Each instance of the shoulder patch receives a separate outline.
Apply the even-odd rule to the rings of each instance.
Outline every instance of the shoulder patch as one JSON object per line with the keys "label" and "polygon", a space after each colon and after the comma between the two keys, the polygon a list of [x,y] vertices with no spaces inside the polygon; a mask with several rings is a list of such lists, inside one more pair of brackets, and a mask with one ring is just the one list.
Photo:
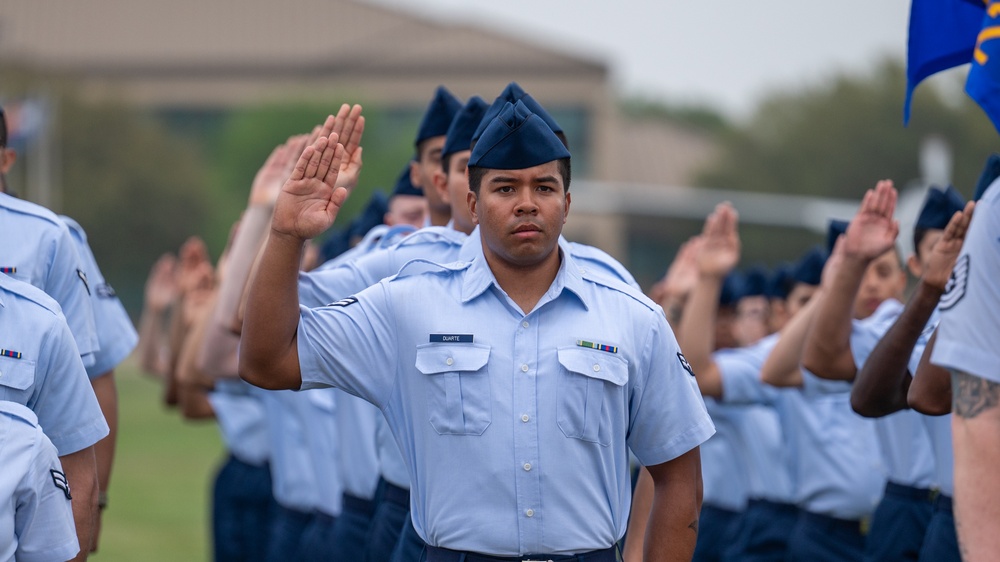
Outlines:
{"label": "shoulder patch", "polygon": [[102,298],[113,298],[117,297],[115,289],[109,284],[107,282],[99,284],[95,287],[95,291],[98,296]]}
{"label": "shoulder patch", "polygon": [[67,500],[71,500],[72,498],[68,481],[64,473],[54,469],[50,469],[50,474],[53,480],[55,487],[62,490]]}
{"label": "shoulder patch", "polygon": [[681,352],[677,352],[677,357],[682,367],[693,377],[695,376],[693,369],[689,363]]}
{"label": "shoulder patch", "polygon": [[358,302],[358,298],[351,296],[329,304],[326,306],[335,307],[345,307],[349,306]]}
{"label": "shoulder patch", "polygon": [[954,267],[951,275],[939,303],[939,310],[945,311],[955,306],[965,296],[970,268],[971,266],[969,253],[959,257]]}

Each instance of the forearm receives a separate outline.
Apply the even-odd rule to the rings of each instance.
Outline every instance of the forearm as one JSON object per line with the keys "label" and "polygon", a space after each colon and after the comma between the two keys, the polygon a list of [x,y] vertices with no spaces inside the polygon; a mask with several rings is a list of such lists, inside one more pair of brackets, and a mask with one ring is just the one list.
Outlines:
{"label": "forearm", "polygon": [[146,307],[142,314],[139,330],[139,352],[140,366],[146,372],[161,377],[165,377],[166,369],[163,359],[163,326],[165,311],[153,311]]}
{"label": "forearm", "polygon": [[639,473],[638,480],[634,491],[626,536],[626,541],[623,553],[623,562],[642,562],[646,532],[652,506],[654,487],[652,479],[646,467],[641,467]]}
{"label": "forearm", "polygon": [[72,509],[80,548],[80,552],[74,560],[86,560],[92,543],[95,519],[97,515],[98,481],[94,446],[59,457],[72,495]]}
{"label": "forearm", "polygon": [[301,375],[299,371],[296,336],[299,318],[298,295],[298,269],[303,249],[303,240],[272,230],[265,245],[260,262],[251,280],[244,315],[244,323],[240,349],[239,373],[242,378],[254,385],[269,389],[297,389],[301,384]]}
{"label": "forearm", "polygon": [[852,408],[861,415],[868,417],[881,417],[909,407],[907,397],[912,378],[908,365],[911,354],[942,293],[939,289],[920,283],[899,317],[877,344],[855,378],[851,396]]}
{"label": "forearm", "polygon": [[802,365],[811,372],[822,378],[837,380],[852,380],[857,373],[851,353],[850,340],[852,328],[852,315],[853,305],[861,283],[868,262],[846,256],[814,314],[822,321],[812,322],[806,333],[802,349]]}
{"label": "forearm", "polygon": [[931,337],[920,360],[917,371],[910,384],[907,396],[908,405],[915,410],[926,415],[943,415],[951,413],[953,390],[950,372],[946,369],[933,364],[930,361],[936,339],[936,332]]}
{"label": "forearm", "polygon": [[220,285],[219,298],[213,311],[212,322],[228,330],[235,321],[254,261],[267,235],[273,210],[273,205],[250,205],[243,215],[228,255],[227,271]]}
{"label": "forearm", "polygon": [[95,452],[99,492],[108,493],[115,452],[118,426],[118,399],[114,371],[110,371],[91,381],[93,388],[110,431],[108,436],[95,444]]}
{"label": "forearm", "polygon": [[703,394],[715,397],[721,397],[722,387],[718,369],[712,358],[715,342],[715,324],[718,311],[718,303],[722,280],[713,276],[702,276],[689,297],[683,312],[678,335],[679,345],[697,377],[699,387]]}
{"label": "forearm", "polygon": [[782,330],[774,348],[766,360],[761,372],[761,380],[767,384],[778,387],[800,387],[803,383],[803,377],[801,369],[802,361],[802,348],[816,309],[820,302],[825,296],[820,289],[797,315],[790,319]]}
{"label": "forearm", "polygon": [[[697,538],[702,493],[701,468],[699,450],[695,448],[677,459],[650,469],[654,486],[653,499],[644,543],[644,560],[653,562],[690,561],[693,555]],[[663,470],[670,465],[669,472]]]}

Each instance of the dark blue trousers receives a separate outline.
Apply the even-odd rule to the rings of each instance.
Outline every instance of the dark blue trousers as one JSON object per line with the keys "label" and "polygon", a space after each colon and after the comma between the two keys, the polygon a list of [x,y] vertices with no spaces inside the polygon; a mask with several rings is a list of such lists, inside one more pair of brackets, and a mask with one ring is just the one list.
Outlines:
{"label": "dark blue trousers", "polygon": [[368,533],[364,562],[390,562],[404,524],[409,518],[409,491],[390,484],[384,480],[380,480],[377,504]]}
{"label": "dark blue trousers", "polygon": [[855,562],[862,559],[865,546],[865,537],[862,533],[860,521],[845,520],[805,511],[801,511],[789,541],[789,545],[786,557],[787,562]]}
{"label": "dark blue trousers", "polygon": [[391,562],[420,562],[421,556],[424,552],[426,545],[416,532],[413,526],[411,517],[408,510],[398,542],[392,556]]}
{"label": "dark blue trousers", "polygon": [[276,507],[271,491],[272,487],[270,471],[268,465],[256,466],[241,461],[230,455],[220,469],[214,482],[212,507],[214,558],[215,562],[264,562],[267,550],[270,524]]}
{"label": "dark blue trousers", "polygon": [[870,532],[867,538],[864,558],[865,562],[892,562],[917,561],[933,511],[932,494],[930,490],[888,482],[882,499],[874,513]]}
{"label": "dark blue trousers", "polygon": [[303,530],[298,547],[292,559],[298,562],[324,562],[328,560],[339,560],[347,558],[334,557],[333,551],[337,547],[334,537],[334,529],[338,518],[318,511],[312,518],[307,527]]}
{"label": "dark blue trousers", "polygon": [[703,504],[700,515],[697,541],[693,558],[693,562],[721,562],[724,558],[724,552],[735,543],[740,529],[741,513]]}
{"label": "dark blue trousers", "polygon": [[785,559],[789,539],[798,517],[798,508],[792,504],[777,503],[765,500],[750,500],[747,510],[743,514],[735,543],[725,551],[723,559],[732,562],[779,562]]}
{"label": "dark blue trousers", "polygon": [[327,542],[327,552],[323,560],[329,560],[360,561],[364,560],[367,538],[375,506],[375,502],[344,494],[342,512],[336,519]]}
{"label": "dark blue trousers", "polygon": [[952,498],[941,494],[935,501],[934,512],[927,530],[924,542],[920,552],[920,562],[960,562],[961,560],[952,508]]}
{"label": "dark blue trousers", "polygon": [[272,520],[267,555],[268,562],[285,562],[294,557],[299,548],[304,531],[309,527],[314,518],[314,514],[291,509],[277,504],[276,515]]}

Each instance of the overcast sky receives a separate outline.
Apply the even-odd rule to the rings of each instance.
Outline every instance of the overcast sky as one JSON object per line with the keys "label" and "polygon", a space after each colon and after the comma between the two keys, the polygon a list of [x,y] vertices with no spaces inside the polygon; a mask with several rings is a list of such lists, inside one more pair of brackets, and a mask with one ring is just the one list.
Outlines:
{"label": "overcast sky", "polygon": [[904,57],[910,0],[843,0],[819,3],[798,0],[757,0],[753,2],[728,0],[617,0],[613,2],[547,0],[367,0],[439,18],[484,25],[543,44],[559,46],[609,62],[618,90],[624,94],[644,94],[678,103],[706,103],[735,116],[746,116],[763,96],[774,90],[812,84],[846,68],[862,71],[884,56]]}

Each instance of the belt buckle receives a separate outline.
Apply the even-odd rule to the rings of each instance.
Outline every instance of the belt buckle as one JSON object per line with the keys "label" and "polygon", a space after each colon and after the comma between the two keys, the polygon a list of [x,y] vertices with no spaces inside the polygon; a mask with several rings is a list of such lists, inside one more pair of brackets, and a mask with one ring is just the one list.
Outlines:
{"label": "belt buckle", "polygon": [[862,536],[867,536],[870,530],[871,526],[871,516],[867,515],[863,516],[859,522],[859,531]]}
{"label": "belt buckle", "polygon": [[941,493],[940,489],[935,487],[931,489],[929,494],[929,498],[928,498],[931,503],[935,503],[937,499],[941,494]]}
{"label": "belt buckle", "polygon": [[522,562],[555,562],[551,559],[544,559],[546,560],[540,559],[523,559]]}

